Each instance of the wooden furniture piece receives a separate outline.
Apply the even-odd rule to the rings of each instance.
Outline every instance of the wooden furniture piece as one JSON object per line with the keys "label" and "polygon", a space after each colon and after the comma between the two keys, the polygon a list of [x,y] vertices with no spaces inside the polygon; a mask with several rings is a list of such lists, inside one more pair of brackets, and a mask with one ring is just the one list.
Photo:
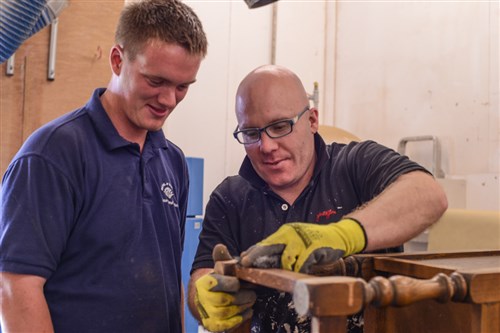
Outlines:
{"label": "wooden furniture piece", "polygon": [[[296,309],[299,314],[309,314],[312,318],[312,333],[342,333],[346,331],[346,317],[364,309],[365,333],[425,332],[430,333],[485,333],[500,332],[500,251],[476,251],[469,252],[375,255],[357,255],[349,257],[342,261],[337,272],[351,276],[327,276],[321,277],[302,274],[276,269],[256,269],[242,268],[234,261],[218,262],[215,269],[218,273],[234,275],[243,280],[293,294]],[[249,332],[248,324],[242,326],[238,332]]]}
{"label": "wooden furniture piece", "polygon": [[362,140],[352,133],[338,127],[334,126],[323,125],[319,125],[318,131],[319,133],[327,144],[334,142],[339,143],[343,143],[347,144],[354,140],[358,142]]}
{"label": "wooden furniture piece", "polygon": [[446,251],[455,251],[459,250],[463,251],[491,249],[500,250],[500,211],[453,209],[449,208],[438,221],[429,228],[428,235],[428,250],[433,252]]}

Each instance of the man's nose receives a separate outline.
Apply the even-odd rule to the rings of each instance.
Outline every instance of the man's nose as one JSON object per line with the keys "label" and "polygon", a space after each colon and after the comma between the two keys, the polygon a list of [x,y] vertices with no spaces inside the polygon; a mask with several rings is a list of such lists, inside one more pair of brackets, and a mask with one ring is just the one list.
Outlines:
{"label": "man's nose", "polygon": [[158,99],[159,103],[164,106],[171,108],[173,108],[176,106],[177,102],[176,92],[174,87],[162,87],[159,94]]}
{"label": "man's nose", "polygon": [[278,144],[277,140],[272,138],[268,135],[266,131],[261,132],[261,139],[259,143],[261,152],[267,153],[277,149],[278,148]]}

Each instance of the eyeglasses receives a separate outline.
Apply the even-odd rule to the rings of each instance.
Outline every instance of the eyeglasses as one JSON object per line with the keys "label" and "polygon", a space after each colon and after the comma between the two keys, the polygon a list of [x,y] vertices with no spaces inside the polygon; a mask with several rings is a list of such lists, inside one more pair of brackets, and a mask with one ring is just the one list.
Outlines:
{"label": "eyeglasses", "polygon": [[310,106],[306,106],[304,110],[299,113],[298,115],[291,119],[287,119],[274,122],[262,128],[249,128],[238,130],[238,125],[233,134],[233,135],[240,144],[246,145],[255,143],[261,140],[262,131],[264,132],[271,138],[279,138],[285,136],[289,134],[293,131],[293,127],[304,113],[310,110]]}

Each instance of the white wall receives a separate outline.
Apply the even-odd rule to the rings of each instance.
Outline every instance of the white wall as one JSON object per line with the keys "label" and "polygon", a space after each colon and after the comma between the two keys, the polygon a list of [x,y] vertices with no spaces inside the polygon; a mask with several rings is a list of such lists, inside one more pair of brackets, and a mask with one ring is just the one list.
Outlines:
{"label": "white wall", "polygon": [[[442,144],[442,165],[446,176],[454,178],[463,178],[467,180],[467,207],[479,209],[499,209],[499,125],[498,66],[499,14],[498,3],[460,2],[421,2],[395,3],[383,2],[361,3],[344,3],[338,6],[338,27],[337,31],[335,124],[347,129],[364,138],[370,138],[394,148],[401,137],[420,135],[436,135]],[[431,165],[432,153],[430,144],[418,143],[408,146],[408,155],[427,166]]]}
{"label": "white wall", "polygon": [[[225,177],[236,173],[244,154],[243,148],[230,135],[237,124],[233,113],[235,90],[240,80],[252,69],[262,64],[270,63],[273,49],[276,55],[276,63],[287,66],[298,73],[308,91],[312,92],[313,82],[318,81],[320,89],[320,118],[322,123],[335,125],[350,131],[365,139],[373,139],[394,149],[402,137],[417,135],[436,135],[442,144],[442,166],[448,178],[464,178],[467,182],[468,208],[487,209],[500,209],[499,188],[500,133],[499,106],[499,2],[384,2],[280,1],[276,4],[249,10],[242,0],[226,1],[194,1],[187,1],[200,16],[209,37],[209,54],[202,65],[197,82],[167,122],[166,134],[185,151],[186,155],[205,158],[205,204],[210,192]],[[432,158],[430,144],[415,143],[407,146],[409,156],[428,167]],[[272,43],[273,5],[276,10],[276,44]]]}
{"label": "white wall", "polygon": [[241,1],[186,1],[195,11],[203,23],[209,42],[208,54],[201,67],[196,82],[190,89],[186,98],[176,109],[167,121],[165,127],[167,137],[180,146],[187,156],[201,157],[205,160],[204,201],[206,205],[210,193],[225,177],[236,173],[245,154],[243,148],[232,138],[232,133],[237,124],[234,112],[234,97],[238,84],[249,71],[262,64],[270,63],[271,55],[271,36],[272,6],[263,7],[258,10],[249,10],[245,3]]}
{"label": "white wall", "polygon": [[[498,109],[498,75],[494,86],[492,53],[489,14],[492,4],[478,3],[446,3],[440,2],[378,3],[347,3],[342,5],[338,32],[339,40],[337,61],[338,95],[336,106],[337,123],[364,137],[372,138],[394,147],[396,143],[393,139],[405,136],[428,134],[438,135],[443,142],[445,155],[445,172],[452,174],[484,173],[498,169],[498,149],[492,149],[498,142]],[[497,40],[496,65],[498,74],[498,44]],[[485,149],[476,149],[481,145]],[[496,88],[496,98],[493,92]]]}

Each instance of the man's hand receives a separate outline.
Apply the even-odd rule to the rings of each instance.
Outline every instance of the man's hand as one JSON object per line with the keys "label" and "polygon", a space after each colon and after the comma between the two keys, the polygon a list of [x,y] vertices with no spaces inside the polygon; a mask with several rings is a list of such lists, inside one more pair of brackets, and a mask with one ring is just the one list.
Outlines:
{"label": "man's hand", "polygon": [[[199,278],[195,283],[196,292],[195,299],[195,303],[204,327],[210,331],[215,332],[222,332],[236,327],[252,316],[253,312],[251,308],[256,300],[256,295],[254,291],[247,289],[240,289],[240,285],[239,280],[235,277],[222,275],[214,273],[210,273]],[[218,245],[214,250],[213,256],[215,261],[232,259],[224,245],[223,247]]]}
{"label": "man's hand", "polygon": [[[312,267],[330,264],[345,256],[363,251],[367,242],[363,227],[357,220],[346,218],[338,222],[326,225],[319,225],[311,223],[288,223],[282,226],[273,234],[241,254],[241,264],[246,267],[257,267],[262,268],[279,267],[280,262],[283,269],[304,273],[310,273]],[[280,256],[281,260],[277,260]]]}

